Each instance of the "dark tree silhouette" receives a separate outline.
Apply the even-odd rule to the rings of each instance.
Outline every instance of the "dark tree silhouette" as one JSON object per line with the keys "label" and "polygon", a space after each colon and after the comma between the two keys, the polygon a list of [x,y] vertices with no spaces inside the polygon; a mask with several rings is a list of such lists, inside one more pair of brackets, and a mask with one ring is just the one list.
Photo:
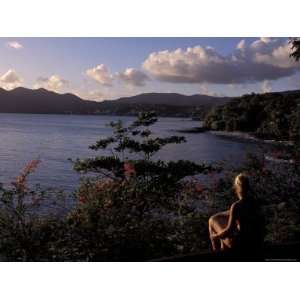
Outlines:
{"label": "dark tree silhouette", "polygon": [[116,180],[124,180],[128,171],[128,163],[135,176],[136,181],[140,183],[145,188],[151,188],[160,189],[165,193],[169,189],[173,192],[179,185],[179,181],[188,176],[191,176],[212,171],[212,166],[204,164],[198,164],[186,160],[172,161],[164,161],[153,158],[163,148],[172,144],[180,144],[186,142],[185,137],[181,136],[171,136],[157,137],[149,128],[158,121],[156,112],[140,112],[135,121],[127,126],[120,120],[116,122],[112,122],[107,125],[113,129],[113,136],[99,139],[95,144],[90,146],[90,149],[97,151],[102,151],[102,155],[91,158],[77,159],[74,166],[75,170],[86,173],[91,172]]}
{"label": "dark tree silhouette", "polygon": [[290,42],[292,46],[292,53],[289,55],[297,61],[299,61],[300,57],[300,38],[292,38],[291,37]]}

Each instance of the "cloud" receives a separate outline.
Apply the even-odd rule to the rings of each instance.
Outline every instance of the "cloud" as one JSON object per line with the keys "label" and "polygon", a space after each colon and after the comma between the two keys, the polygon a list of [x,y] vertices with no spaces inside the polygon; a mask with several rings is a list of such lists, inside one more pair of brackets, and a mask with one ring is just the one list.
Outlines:
{"label": "cloud", "polygon": [[18,50],[24,48],[23,45],[16,41],[9,41],[7,44],[8,47]]}
{"label": "cloud", "polygon": [[93,90],[91,91],[89,91],[87,95],[85,96],[89,99],[97,101],[102,101],[106,99],[107,95],[107,94],[101,91]]}
{"label": "cloud", "polygon": [[20,86],[23,81],[22,79],[14,70],[10,69],[0,77],[0,86],[5,89],[10,90]]}
{"label": "cloud", "polygon": [[147,80],[149,80],[149,77],[143,72],[142,71],[131,68],[127,68],[124,72],[117,73],[117,76],[119,79],[127,84],[135,86],[143,86],[145,85]]}
{"label": "cloud", "polygon": [[263,81],[263,82],[261,86],[261,89],[262,93],[270,93],[272,90],[272,86],[268,80],[267,80]]}
{"label": "cloud", "polygon": [[289,57],[290,47],[287,41],[270,38],[261,38],[248,45],[243,39],[238,43],[234,52],[229,55],[225,56],[217,52],[214,48],[197,46],[184,49],[179,49],[172,51],[167,50],[158,52],[154,52],[150,54],[143,64],[143,68],[158,80],[176,83],[202,83],[225,84],[237,84],[261,82],[265,80],[275,80],[284,77],[290,76],[300,69],[300,65],[295,62]]}
{"label": "cloud", "polygon": [[102,64],[87,70],[86,73],[87,76],[93,79],[102,85],[107,86],[111,86],[114,78],[113,77],[110,73],[107,67],[103,64]]}
{"label": "cloud", "polygon": [[241,40],[237,45],[236,48],[240,50],[244,50],[246,48],[246,44],[245,40]]}
{"label": "cloud", "polygon": [[209,89],[207,85],[208,84],[201,84],[200,89],[200,94],[210,96],[219,96],[218,94],[210,90]]}
{"label": "cloud", "polygon": [[48,78],[49,77],[40,77],[37,79],[37,83],[35,84],[33,88],[37,89],[38,88],[45,88],[45,89],[57,92],[62,88],[68,85],[69,83],[67,80],[63,79],[58,75],[53,75]]}
{"label": "cloud", "polygon": [[117,91],[114,90],[116,89],[109,89],[105,88],[101,90],[96,89],[94,90],[90,90],[86,88],[82,88],[72,92],[74,93],[74,94],[83,99],[87,100],[91,100],[100,102],[104,100],[108,100],[114,98],[115,98],[118,96]]}
{"label": "cloud", "polygon": [[291,49],[289,44],[284,44],[286,45],[281,45],[273,49],[272,48],[270,52],[263,53],[259,53],[259,52],[255,54],[255,61],[258,63],[271,65],[280,68],[288,69],[292,69],[293,67],[297,66],[293,59],[290,58]]}

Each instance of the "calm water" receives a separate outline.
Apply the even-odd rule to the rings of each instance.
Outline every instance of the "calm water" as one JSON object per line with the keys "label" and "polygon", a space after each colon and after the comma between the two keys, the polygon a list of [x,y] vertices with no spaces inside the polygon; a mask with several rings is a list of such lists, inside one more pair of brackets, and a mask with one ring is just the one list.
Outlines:
{"label": "calm water", "polygon": [[[105,126],[109,122],[120,118],[126,122],[130,122],[133,118],[127,117],[89,116],[57,115],[10,114],[0,114],[0,182],[7,183],[11,182],[27,162],[33,159],[40,159],[41,162],[37,170],[31,177],[31,183],[39,183],[45,187],[57,187],[72,191],[78,182],[80,176],[72,168],[72,164],[68,159],[73,159],[94,156],[95,152],[88,149],[89,145],[94,143],[97,139],[110,135],[111,129]],[[180,145],[169,145],[159,153],[158,158],[166,160],[177,159],[188,159],[197,162],[209,162],[227,159],[231,163],[239,163],[244,157],[247,152],[255,151],[258,147],[256,144],[217,137],[209,133],[201,134],[178,134],[186,136],[188,143]],[[169,130],[199,126],[199,122],[184,119],[168,118],[161,118],[158,123],[153,126],[153,131],[159,135],[177,134]]]}

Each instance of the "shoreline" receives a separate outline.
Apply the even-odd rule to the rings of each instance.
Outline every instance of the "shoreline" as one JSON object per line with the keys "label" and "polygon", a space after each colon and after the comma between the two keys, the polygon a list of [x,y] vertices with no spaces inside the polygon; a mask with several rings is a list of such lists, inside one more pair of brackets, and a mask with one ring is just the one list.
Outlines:
{"label": "shoreline", "polygon": [[250,133],[245,132],[235,131],[230,132],[228,131],[224,131],[208,130],[207,132],[214,135],[224,137],[232,138],[237,139],[241,139],[258,143],[262,143],[274,145],[292,146],[295,144],[291,141],[287,141],[287,140],[282,141],[270,140],[261,139],[256,137]]}
{"label": "shoreline", "polygon": [[196,134],[203,133],[208,133],[216,136],[228,138],[238,140],[242,140],[250,142],[267,144],[272,145],[282,145],[288,147],[293,146],[294,142],[293,141],[285,140],[264,139],[256,137],[256,136],[248,132],[235,131],[213,130],[207,129],[209,128],[198,126],[200,127],[192,127],[173,130],[171,130],[180,133],[192,133]]}

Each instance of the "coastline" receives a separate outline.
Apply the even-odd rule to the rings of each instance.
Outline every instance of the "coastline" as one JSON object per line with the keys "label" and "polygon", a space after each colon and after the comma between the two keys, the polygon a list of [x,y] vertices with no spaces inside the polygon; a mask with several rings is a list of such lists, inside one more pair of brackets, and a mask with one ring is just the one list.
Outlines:
{"label": "coastline", "polygon": [[254,136],[253,134],[244,132],[236,131],[228,132],[230,131],[224,131],[208,130],[207,132],[214,135],[224,137],[232,138],[237,139],[241,139],[258,143],[262,143],[275,145],[292,146],[295,144],[291,141],[287,141],[285,140],[281,141],[271,140],[261,139]]}

